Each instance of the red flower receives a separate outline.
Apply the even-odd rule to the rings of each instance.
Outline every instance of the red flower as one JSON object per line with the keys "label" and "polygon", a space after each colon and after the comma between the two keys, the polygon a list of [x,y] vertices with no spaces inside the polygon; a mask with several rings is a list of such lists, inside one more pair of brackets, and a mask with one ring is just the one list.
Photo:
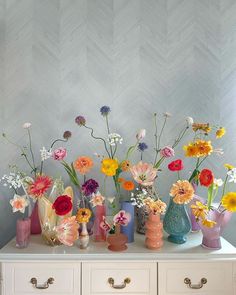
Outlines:
{"label": "red flower", "polygon": [[199,180],[201,185],[204,186],[208,187],[212,184],[214,180],[214,176],[211,170],[207,169],[203,169],[200,173],[199,176]]}
{"label": "red flower", "polygon": [[67,195],[60,195],[62,196],[58,196],[54,203],[53,202],[52,208],[55,209],[56,214],[60,216],[64,216],[65,215],[71,211],[73,206],[72,203],[71,198]]}
{"label": "red flower", "polygon": [[52,184],[52,181],[50,177],[49,176],[45,176],[41,175],[42,176],[37,176],[33,183],[29,184],[28,190],[28,194],[35,197],[40,197],[49,189]]}
{"label": "red flower", "polygon": [[178,160],[172,161],[172,162],[168,164],[168,169],[171,171],[180,171],[184,168],[183,163],[181,159],[176,159]]}

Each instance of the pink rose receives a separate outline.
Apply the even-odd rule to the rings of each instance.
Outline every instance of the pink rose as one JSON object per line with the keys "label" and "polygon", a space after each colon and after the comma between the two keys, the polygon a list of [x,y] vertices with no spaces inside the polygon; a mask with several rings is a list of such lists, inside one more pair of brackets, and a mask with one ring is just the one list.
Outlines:
{"label": "pink rose", "polygon": [[162,157],[166,158],[173,157],[175,154],[174,150],[172,150],[174,149],[168,146],[164,147],[163,149],[161,149],[160,153]]}
{"label": "pink rose", "polygon": [[66,149],[64,148],[59,148],[55,150],[52,154],[52,158],[55,160],[60,161],[62,160],[66,157],[67,153]]}

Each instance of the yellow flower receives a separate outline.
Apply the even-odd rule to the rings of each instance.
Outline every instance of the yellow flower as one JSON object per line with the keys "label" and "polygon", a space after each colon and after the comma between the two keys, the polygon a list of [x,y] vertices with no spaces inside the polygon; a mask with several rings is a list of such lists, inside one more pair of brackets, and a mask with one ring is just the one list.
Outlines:
{"label": "yellow flower", "polygon": [[210,228],[214,227],[217,223],[214,221],[206,219],[205,218],[202,222],[202,226],[203,225],[206,227]]}
{"label": "yellow flower", "polygon": [[193,123],[192,126],[192,128],[194,132],[201,131],[202,131],[206,134],[207,134],[211,131],[211,127],[210,127],[209,123]]}
{"label": "yellow flower", "polygon": [[118,161],[115,159],[106,158],[104,159],[103,159],[101,168],[101,172],[108,176],[114,176],[116,173],[117,168],[118,170]]}
{"label": "yellow flower", "polygon": [[198,140],[194,142],[190,142],[187,146],[182,147],[185,151],[185,156],[188,157],[205,157],[209,155],[213,152],[213,148],[211,144],[211,141],[199,140]]}
{"label": "yellow flower", "polygon": [[153,214],[164,214],[166,210],[166,203],[165,203],[159,199],[158,200],[151,202],[149,206],[150,210],[152,210]]}
{"label": "yellow flower", "polygon": [[122,162],[120,166],[122,170],[122,171],[127,172],[125,171],[129,171],[131,165],[130,161],[126,160],[122,161]]}
{"label": "yellow flower", "polygon": [[220,127],[216,132],[216,137],[217,139],[223,137],[225,135],[226,131],[224,127]]}
{"label": "yellow flower", "polygon": [[82,222],[88,223],[90,218],[92,214],[91,210],[87,208],[80,208],[77,213],[76,220],[80,223],[84,223]]}
{"label": "yellow flower", "polygon": [[229,170],[233,170],[231,169],[236,168],[232,165],[227,163],[223,165],[225,166],[224,167]]}
{"label": "yellow flower", "polygon": [[227,194],[223,196],[222,200],[222,204],[225,209],[232,212],[236,212],[236,192],[228,192]]}
{"label": "yellow flower", "polygon": [[200,202],[198,201],[197,200],[196,204],[191,205],[192,212],[194,216],[195,216],[197,220],[198,219],[200,218],[205,220],[207,212],[208,212],[208,207]]}

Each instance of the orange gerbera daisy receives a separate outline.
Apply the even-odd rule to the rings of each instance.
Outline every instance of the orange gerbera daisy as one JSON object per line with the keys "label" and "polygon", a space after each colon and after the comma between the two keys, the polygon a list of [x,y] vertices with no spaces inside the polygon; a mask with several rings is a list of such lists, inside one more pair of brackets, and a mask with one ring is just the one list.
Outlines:
{"label": "orange gerbera daisy", "polygon": [[209,155],[213,152],[213,148],[211,144],[211,141],[198,140],[197,142],[196,140],[196,145],[198,152],[197,158],[198,157],[204,157]]}
{"label": "orange gerbera daisy", "polygon": [[134,190],[135,186],[133,182],[131,181],[124,181],[122,184],[123,189],[128,190],[126,191],[130,191]]}
{"label": "orange gerbera daisy", "polygon": [[51,187],[52,183],[52,179],[48,176],[44,175],[39,175],[41,176],[37,176],[35,180],[30,185],[29,183],[28,190],[28,194],[34,197],[40,197],[45,194],[47,190]]}
{"label": "orange gerbera daisy", "polygon": [[93,166],[94,165],[93,161],[90,157],[84,156],[80,157],[79,157],[75,160],[74,164],[74,168],[80,172],[80,173],[84,175],[85,174],[89,172]]}
{"label": "orange gerbera daisy", "polygon": [[197,200],[196,204],[191,205],[191,209],[193,214],[196,218],[197,220],[201,218],[201,219],[205,220],[207,212],[208,212],[208,207],[200,202],[198,201]]}
{"label": "orange gerbera daisy", "polygon": [[120,168],[121,166],[122,171],[127,172],[125,171],[129,171],[129,170],[131,166],[131,165],[130,161],[126,160],[122,161]]}
{"label": "orange gerbera daisy", "polygon": [[194,190],[191,184],[186,180],[178,180],[174,185],[173,183],[171,190],[170,189],[170,194],[173,198],[173,201],[178,204],[185,204],[189,203],[192,199],[194,195]]}

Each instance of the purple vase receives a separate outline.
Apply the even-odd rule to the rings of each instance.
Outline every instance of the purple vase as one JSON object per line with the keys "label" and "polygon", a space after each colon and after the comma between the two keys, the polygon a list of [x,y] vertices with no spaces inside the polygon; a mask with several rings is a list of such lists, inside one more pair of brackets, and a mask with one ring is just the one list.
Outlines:
{"label": "purple vase", "polygon": [[33,210],[30,217],[31,221],[31,234],[41,234],[41,227],[39,219],[38,210],[38,202],[37,200],[34,206]]}
{"label": "purple vase", "polygon": [[215,226],[211,228],[209,228],[205,226],[201,223],[199,223],[203,235],[202,244],[203,248],[218,250],[216,249],[221,249],[221,235],[223,230],[232,216],[232,212],[219,210],[217,209],[213,209],[215,210],[210,210],[208,214],[208,219],[216,222]]}

